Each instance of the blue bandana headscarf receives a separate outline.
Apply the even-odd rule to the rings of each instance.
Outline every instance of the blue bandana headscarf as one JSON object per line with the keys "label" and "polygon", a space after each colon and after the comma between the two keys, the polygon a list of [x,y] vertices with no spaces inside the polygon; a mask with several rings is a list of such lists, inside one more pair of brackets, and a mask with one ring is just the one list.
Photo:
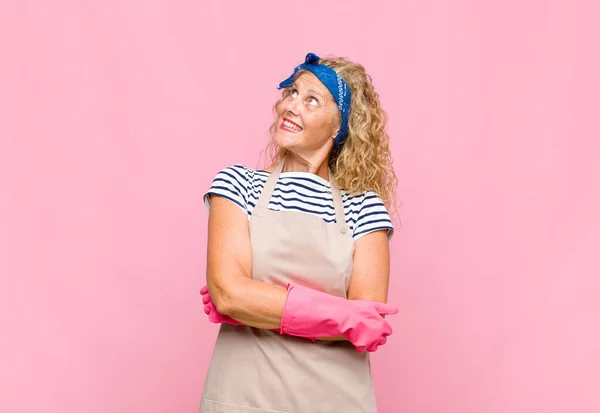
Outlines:
{"label": "blue bandana headscarf", "polygon": [[279,89],[285,88],[292,84],[298,71],[303,69],[311,72],[325,85],[332,95],[337,104],[341,114],[342,119],[340,129],[334,140],[337,148],[341,147],[348,135],[348,121],[350,109],[351,95],[350,89],[345,81],[331,67],[317,63],[321,58],[313,53],[308,53],[305,58],[305,62],[297,66],[294,70],[293,74],[279,84]]}

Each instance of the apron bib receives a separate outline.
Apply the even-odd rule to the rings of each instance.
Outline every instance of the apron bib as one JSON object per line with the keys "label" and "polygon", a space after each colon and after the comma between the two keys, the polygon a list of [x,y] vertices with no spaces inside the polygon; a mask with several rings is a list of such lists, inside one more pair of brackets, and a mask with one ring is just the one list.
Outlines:
{"label": "apron bib", "polygon": [[[309,340],[251,327],[221,324],[203,390],[200,413],[376,413],[368,352],[360,353],[347,341],[330,342]],[[285,288],[288,283],[305,286],[337,296],[346,298],[351,277],[354,248],[354,241],[345,221],[341,193],[334,183],[330,181],[336,216],[336,223],[327,223],[320,217],[297,211],[274,211],[267,208],[283,167],[285,159],[278,164],[270,175],[249,220],[249,227],[252,251],[252,278]]]}

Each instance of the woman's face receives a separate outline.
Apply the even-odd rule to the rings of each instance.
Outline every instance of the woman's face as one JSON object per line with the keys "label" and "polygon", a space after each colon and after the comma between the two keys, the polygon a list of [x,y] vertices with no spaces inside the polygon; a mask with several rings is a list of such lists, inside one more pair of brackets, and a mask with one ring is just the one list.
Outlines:
{"label": "woman's face", "polygon": [[310,72],[303,72],[294,83],[284,90],[284,98],[276,108],[277,124],[273,138],[275,142],[282,148],[287,149],[304,157],[308,157],[324,150],[328,152],[333,146],[333,139],[336,135],[341,123],[341,117],[335,101],[328,90],[315,75]]}

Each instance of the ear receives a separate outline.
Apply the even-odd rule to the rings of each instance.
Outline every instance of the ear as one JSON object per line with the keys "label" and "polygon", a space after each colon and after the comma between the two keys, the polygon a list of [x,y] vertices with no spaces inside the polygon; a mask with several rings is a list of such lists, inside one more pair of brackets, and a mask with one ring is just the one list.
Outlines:
{"label": "ear", "polygon": [[[331,126],[334,126],[334,131],[332,137],[332,139],[336,139],[335,138],[338,134],[341,128],[341,116],[338,112],[337,120],[336,120],[334,125]],[[335,127],[336,125],[337,127],[337,128]]]}

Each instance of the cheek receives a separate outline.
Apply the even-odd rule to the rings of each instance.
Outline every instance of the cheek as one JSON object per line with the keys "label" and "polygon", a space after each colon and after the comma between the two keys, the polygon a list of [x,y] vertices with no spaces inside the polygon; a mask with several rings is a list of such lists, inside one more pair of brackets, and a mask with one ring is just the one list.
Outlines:
{"label": "cheek", "polygon": [[330,136],[332,132],[332,124],[334,120],[330,117],[325,116],[324,117],[322,113],[320,116],[307,116],[303,117],[303,120],[305,128],[304,133],[306,134],[306,138],[314,142],[327,140]]}
{"label": "cheek", "polygon": [[335,114],[329,113],[325,113],[319,120],[320,125],[319,126],[320,128],[323,132],[328,134],[337,127],[338,121],[337,123],[337,118]]}
{"label": "cheek", "polygon": [[284,103],[283,101],[278,104],[276,104],[275,109],[276,114],[278,115],[282,115],[283,111],[283,103]]}

